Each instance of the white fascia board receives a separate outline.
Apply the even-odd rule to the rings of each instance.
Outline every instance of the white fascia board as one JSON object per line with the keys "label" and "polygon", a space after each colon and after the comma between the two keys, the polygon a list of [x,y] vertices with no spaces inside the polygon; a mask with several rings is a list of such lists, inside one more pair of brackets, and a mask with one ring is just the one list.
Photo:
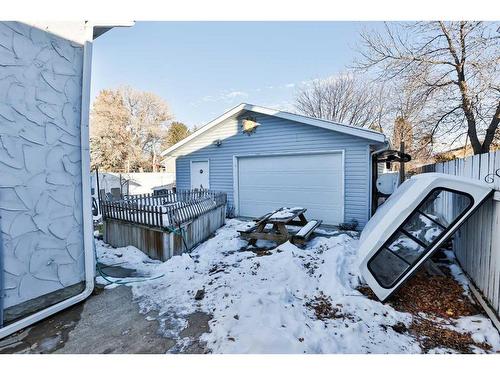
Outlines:
{"label": "white fascia board", "polygon": [[94,29],[98,30],[99,28],[106,30],[99,34],[100,35],[115,27],[128,27],[132,26],[136,23],[132,21],[108,21],[104,22],[84,21],[22,21],[26,24],[44,31],[58,36],[64,39],[70,40],[79,44],[83,45],[88,41],[92,41],[93,39]]}
{"label": "white fascia board", "polygon": [[247,104],[245,109],[250,111],[278,117],[292,121],[311,125],[334,131],[335,131],[352,135],[382,143],[386,141],[385,136],[381,133],[371,130],[355,126],[342,124],[330,121],[292,113],[288,112],[280,111],[258,106]]}
{"label": "white fascia board", "polygon": [[96,37],[92,36],[94,40],[111,29],[117,27],[131,27],[135,25],[135,21],[87,21],[87,23],[93,27],[93,36],[95,33],[95,31],[100,29],[104,29],[103,31],[99,33]]}
{"label": "white fascia board", "polygon": [[225,120],[243,111],[248,111],[286,119],[292,121],[310,125],[355,136],[373,141],[379,143],[386,143],[386,138],[384,134],[371,130],[349,125],[341,124],[329,121],[272,109],[245,103],[242,103],[207,124],[188,137],[162,152],[160,156],[165,156],[209,130]]}
{"label": "white fascia board", "polygon": [[106,21],[87,21],[94,27],[130,27],[135,25],[135,21],[116,21],[108,20]]}

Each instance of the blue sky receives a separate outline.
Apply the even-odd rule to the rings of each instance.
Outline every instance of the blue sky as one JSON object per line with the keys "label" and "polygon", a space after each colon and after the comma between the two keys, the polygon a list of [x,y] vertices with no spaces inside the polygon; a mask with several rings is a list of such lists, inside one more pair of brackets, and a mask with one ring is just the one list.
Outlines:
{"label": "blue sky", "polygon": [[189,126],[202,125],[241,102],[245,102],[280,109],[291,109],[297,88],[311,79],[324,78],[342,72],[354,57],[356,45],[359,41],[359,31],[364,28],[371,29],[380,27],[381,23],[355,22],[137,22],[134,27],[114,29],[95,40],[93,52],[92,99],[103,89],[128,85],[140,90],[153,92],[165,99],[169,104],[176,120],[184,122]]}

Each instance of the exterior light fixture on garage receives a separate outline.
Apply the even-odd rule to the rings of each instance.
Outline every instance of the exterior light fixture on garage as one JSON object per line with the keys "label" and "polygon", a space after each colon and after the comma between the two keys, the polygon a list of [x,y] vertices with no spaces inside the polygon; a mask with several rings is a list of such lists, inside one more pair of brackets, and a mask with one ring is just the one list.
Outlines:
{"label": "exterior light fixture on garage", "polygon": [[221,139],[217,139],[213,141],[213,145],[217,146],[215,147],[220,147],[222,145],[222,141]]}
{"label": "exterior light fixture on garage", "polygon": [[245,118],[242,121],[242,131],[248,135],[250,135],[256,131],[256,129],[259,125],[259,124],[255,118],[250,116]]}

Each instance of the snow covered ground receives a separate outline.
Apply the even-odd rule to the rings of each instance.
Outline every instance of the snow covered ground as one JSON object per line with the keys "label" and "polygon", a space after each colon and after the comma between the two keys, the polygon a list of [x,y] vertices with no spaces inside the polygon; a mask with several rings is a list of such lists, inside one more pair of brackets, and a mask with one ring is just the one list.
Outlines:
{"label": "snow covered ground", "polygon": [[[108,265],[119,264],[123,267],[136,269],[140,274],[152,277],[165,276],[152,280],[129,284],[146,318],[151,319],[147,313],[157,310],[163,335],[179,338],[179,332],[187,326],[186,316],[196,311],[202,311],[211,315],[210,332],[202,336],[209,350],[215,353],[421,353],[421,348],[417,340],[405,330],[397,329],[402,326],[408,327],[412,321],[412,315],[396,311],[390,306],[368,298],[355,289],[359,285],[357,255],[358,240],[338,231],[330,237],[318,237],[310,241],[305,249],[299,249],[288,242],[260,256],[250,251],[239,251],[248,244],[239,238],[237,231],[249,224],[232,218],[210,239],[189,253],[174,257],[164,263],[153,261],[134,247],[114,249],[100,242],[96,242],[99,261]],[[491,345],[493,351],[500,351],[500,337],[488,319],[482,315],[456,319],[452,329],[470,333],[475,341]],[[451,352],[446,348],[437,348],[434,352]],[[474,352],[482,352],[481,348],[474,348]],[[175,349],[182,352],[182,346]]]}

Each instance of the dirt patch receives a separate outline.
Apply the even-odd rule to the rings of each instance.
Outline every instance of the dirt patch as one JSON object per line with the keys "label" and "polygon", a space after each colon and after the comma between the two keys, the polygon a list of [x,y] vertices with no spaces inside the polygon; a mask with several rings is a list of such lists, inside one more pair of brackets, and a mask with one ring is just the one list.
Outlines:
{"label": "dirt patch", "polygon": [[249,250],[255,253],[257,257],[266,256],[268,256],[274,254],[269,250],[265,249],[258,249],[253,250]]}
{"label": "dirt patch", "polygon": [[339,319],[346,318],[350,319],[354,318],[351,315],[343,313],[341,310],[342,306],[341,304],[337,304],[334,306],[330,297],[325,295],[321,291],[320,294],[305,303],[304,306],[308,308],[314,312],[315,316],[318,320]]}
{"label": "dirt patch", "polygon": [[356,288],[360,293],[361,293],[368,298],[368,299],[377,301],[378,300],[376,296],[373,292],[369,286],[365,285],[361,285]]}
{"label": "dirt patch", "polygon": [[255,253],[257,257],[264,256],[268,256],[273,254],[274,247],[269,247],[271,248],[265,247],[259,247],[251,245],[243,247],[238,251],[243,252],[250,252]]}
{"label": "dirt patch", "polygon": [[206,343],[201,340],[201,336],[205,333],[210,331],[209,322],[213,317],[201,311],[198,311],[191,314],[187,317],[188,322],[187,327],[180,332],[180,337],[184,339],[189,338],[188,343],[182,350],[182,354],[204,354],[211,352],[206,348]]}
{"label": "dirt patch", "polygon": [[226,264],[220,263],[212,266],[210,270],[208,271],[209,276],[212,276],[218,273],[224,272],[228,265]]}

